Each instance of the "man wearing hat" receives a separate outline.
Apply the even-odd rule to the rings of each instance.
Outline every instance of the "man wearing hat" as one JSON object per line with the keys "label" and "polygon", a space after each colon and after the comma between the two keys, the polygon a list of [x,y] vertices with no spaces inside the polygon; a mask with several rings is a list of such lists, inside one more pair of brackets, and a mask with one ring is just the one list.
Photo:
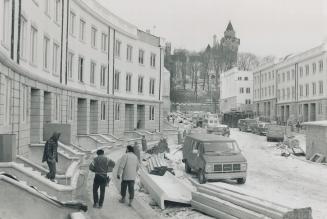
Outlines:
{"label": "man wearing hat", "polygon": [[126,154],[123,155],[120,162],[117,174],[117,177],[119,180],[122,175],[121,190],[121,195],[122,197],[120,201],[122,203],[126,202],[125,201],[126,191],[128,186],[129,196],[129,206],[131,206],[134,198],[134,186],[137,173],[139,166],[138,158],[137,157],[134,153],[134,151],[133,146],[129,145],[127,147]]}
{"label": "man wearing hat", "polygon": [[[102,208],[105,195],[105,187],[108,182],[109,184],[109,178],[107,175],[107,173],[112,171],[113,167],[115,166],[115,162],[104,155],[104,151],[100,149],[101,150],[97,150],[97,155],[91,163],[89,167],[90,171],[94,172],[95,174],[93,185],[93,197],[94,203],[93,207],[96,208]],[[98,195],[98,190],[100,187],[100,201]]]}

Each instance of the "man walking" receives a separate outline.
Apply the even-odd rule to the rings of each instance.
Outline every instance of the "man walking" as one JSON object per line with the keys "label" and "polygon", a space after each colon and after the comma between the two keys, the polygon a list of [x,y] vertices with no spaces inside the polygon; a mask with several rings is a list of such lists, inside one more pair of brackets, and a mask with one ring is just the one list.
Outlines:
{"label": "man walking", "polygon": [[45,145],[43,155],[42,162],[47,162],[47,164],[49,168],[49,173],[45,176],[49,179],[54,182],[55,181],[56,169],[56,162],[58,162],[58,154],[57,150],[58,146],[58,142],[60,135],[60,133],[54,132],[51,138],[47,140],[46,144]]}
{"label": "man walking", "polygon": [[142,146],[142,151],[146,152],[147,150],[147,141],[144,135],[143,135],[141,140]]}
{"label": "man walking", "polygon": [[123,155],[120,162],[117,174],[117,177],[119,180],[122,175],[121,190],[121,195],[122,197],[120,201],[121,203],[125,203],[125,199],[127,187],[128,187],[129,195],[129,206],[131,206],[134,198],[134,188],[135,180],[139,166],[139,163],[137,158],[131,145],[128,145],[127,148],[126,154]]}
{"label": "man walking", "polygon": [[[100,149],[101,150],[97,150],[97,157],[93,160],[89,166],[90,171],[94,172],[95,174],[93,185],[93,200],[94,202],[93,207],[96,208],[102,208],[105,195],[105,187],[107,183],[109,183],[110,180],[106,173],[113,171],[112,170],[115,165],[115,162],[105,156],[104,155],[104,151]],[[98,190],[100,187],[100,201],[98,195]]]}

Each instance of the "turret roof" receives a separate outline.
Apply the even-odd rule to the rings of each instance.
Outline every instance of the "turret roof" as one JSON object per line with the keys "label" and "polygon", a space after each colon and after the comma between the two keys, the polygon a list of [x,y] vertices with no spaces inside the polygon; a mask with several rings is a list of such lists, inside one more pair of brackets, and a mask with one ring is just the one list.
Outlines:
{"label": "turret roof", "polygon": [[231,22],[230,20],[226,29],[227,31],[231,30],[229,31],[234,31],[233,27],[231,23]]}

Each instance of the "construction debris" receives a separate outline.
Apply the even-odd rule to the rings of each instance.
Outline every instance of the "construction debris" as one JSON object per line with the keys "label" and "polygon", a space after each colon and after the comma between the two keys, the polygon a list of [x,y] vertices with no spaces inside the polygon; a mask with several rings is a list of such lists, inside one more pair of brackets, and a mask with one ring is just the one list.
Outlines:
{"label": "construction debris", "polygon": [[229,189],[215,185],[203,185],[197,184],[197,192],[192,192],[192,199],[191,203],[192,207],[198,210],[217,218],[236,218],[249,219],[262,218],[285,219],[312,219],[312,211],[310,207],[295,209],[252,196],[248,195],[237,190]]}
{"label": "construction debris", "polygon": [[164,153],[160,153],[162,154],[152,155],[148,160],[147,166],[146,166],[149,173],[155,175],[162,176],[168,171],[174,175],[174,171],[173,168],[169,168],[167,163],[164,157]]}

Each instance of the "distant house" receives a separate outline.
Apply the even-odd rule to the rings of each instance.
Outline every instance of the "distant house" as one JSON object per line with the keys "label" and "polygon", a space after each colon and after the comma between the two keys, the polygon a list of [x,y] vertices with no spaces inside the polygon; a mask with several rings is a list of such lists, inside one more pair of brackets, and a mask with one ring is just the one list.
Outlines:
{"label": "distant house", "polygon": [[309,159],[315,154],[318,153],[323,155],[327,158],[327,120],[322,120],[324,121],[307,122],[303,124],[306,126],[306,158]]}

